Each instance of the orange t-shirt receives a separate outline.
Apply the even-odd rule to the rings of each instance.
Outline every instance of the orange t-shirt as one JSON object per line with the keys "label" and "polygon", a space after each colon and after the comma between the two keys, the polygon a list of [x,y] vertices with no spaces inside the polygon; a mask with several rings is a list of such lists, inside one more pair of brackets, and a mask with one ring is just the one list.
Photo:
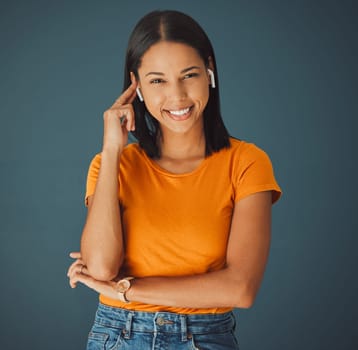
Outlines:
{"label": "orange t-shirt", "polygon": [[[204,159],[193,172],[181,174],[174,174],[165,170],[147,156],[145,152],[136,144],[130,144],[122,152],[119,168],[119,201],[121,210],[125,248],[125,259],[123,267],[126,275],[138,277],[153,276],[176,276],[200,274],[221,269],[225,266],[227,245],[233,209],[236,201],[256,192],[271,190],[273,203],[280,197],[281,191],[275,180],[271,163],[266,153],[253,144],[231,138],[231,147],[215,153]],[[100,301],[107,305],[143,311],[165,311],[183,313],[219,313],[228,311],[233,308],[218,308],[202,309],[169,307],[132,302],[128,304],[100,295]],[[88,172],[86,198],[94,193],[102,156],[98,153],[92,161]]]}

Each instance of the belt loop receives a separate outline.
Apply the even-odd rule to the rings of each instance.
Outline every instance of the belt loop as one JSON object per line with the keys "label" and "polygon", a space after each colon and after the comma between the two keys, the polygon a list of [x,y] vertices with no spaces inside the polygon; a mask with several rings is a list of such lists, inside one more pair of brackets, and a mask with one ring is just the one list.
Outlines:
{"label": "belt loop", "polygon": [[186,315],[180,315],[181,329],[181,341],[184,342],[188,340],[187,329],[187,320]]}
{"label": "belt loop", "polygon": [[129,312],[127,316],[127,318],[124,333],[124,338],[126,339],[130,339],[131,334],[132,322],[132,321],[134,314],[133,312]]}

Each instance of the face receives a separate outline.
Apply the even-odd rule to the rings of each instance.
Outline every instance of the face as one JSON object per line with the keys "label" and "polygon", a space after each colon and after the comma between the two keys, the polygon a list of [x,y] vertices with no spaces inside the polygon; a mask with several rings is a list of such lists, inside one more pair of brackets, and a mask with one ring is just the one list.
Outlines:
{"label": "face", "polygon": [[209,76],[204,62],[195,49],[185,44],[164,41],[151,46],[143,56],[141,65],[138,71],[139,80],[137,85],[140,87],[147,109],[160,124],[163,133],[169,131],[177,133],[185,133],[194,129],[199,131],[203,129],[203,113],[209,98]]}

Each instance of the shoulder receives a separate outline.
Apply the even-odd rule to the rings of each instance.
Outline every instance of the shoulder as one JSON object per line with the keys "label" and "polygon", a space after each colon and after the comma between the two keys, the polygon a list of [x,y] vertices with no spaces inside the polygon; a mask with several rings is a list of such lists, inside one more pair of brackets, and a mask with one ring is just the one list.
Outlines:
{"label": "shoulder", "polygon": [[[121,156],[121,161],[127,159],[131,159],[141,157],[143,157],[143,151],[136,142],[131,144],[128,144],[123,150]],[[91,161],[91,167],[99,167],[101,162],[102,153],[100,152],[96,154],[95,154]]]}
{"label": "shoulder", "polygon": [[130,143],[132,144],[128,144],[124,149],[121,155],[121,157],[126,157],[130,158],[135,157],[142,157],[144,152],[144,150],[142,150],[138,144],[139,143]]}
{"label": "shoulder", "polygon": [[281,194],[281,190],[276,181],[271,160],[265,151],[253,143],[233,139],[231,140],[232,148],[232,170],[233,180],[237,185],[236,190],[235,201],[255,192],[271,190],[273,194],[272,199],[273,202],[277,201]]}
{"label": "shoulder", "polygon": [[120,157],[120,165],[121,169],[129,169],[131,168],[138,169],[139,166],[146,163],[146,157],[147,157],[144,150],[137,144],[139,143],[131,143],[133,144],[128,144],[124,149]]}
{"label": "shoulder", "polygon": [[230,139],[231,145],[232,151],[231,151],[235,162],[240,168],[249,166],[254,163],[259,164],[263,164],[269,167],[272,166],[270,158],[266,151],[261,148],[253,143],[233,138]]}
{"label": "shoulder", "polygon": [[240,163],[254,161],[261,158],[267,158],[268,156],[266,152],[255,144],[253,143],[242,140],[236,138],[230,137],[230,147],[219,151],[219,155],[231,158],[234,162],[240,161]]}

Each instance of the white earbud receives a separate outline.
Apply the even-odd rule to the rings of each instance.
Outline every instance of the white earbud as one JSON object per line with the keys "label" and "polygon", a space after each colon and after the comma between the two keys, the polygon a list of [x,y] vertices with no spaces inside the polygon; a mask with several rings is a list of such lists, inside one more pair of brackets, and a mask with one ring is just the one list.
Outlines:
{"label": "white earbud", "polygon": [[143,102],[144,100],[139,88],[138,86],[136,89],[136,91],[137,95],[140,101]]}
{"label": "white earbud", "polygon": [[216,86],[214,72],[210,69],[208,69],[208,72],[210,76],[210,79],[212,88],[215,88]]}

